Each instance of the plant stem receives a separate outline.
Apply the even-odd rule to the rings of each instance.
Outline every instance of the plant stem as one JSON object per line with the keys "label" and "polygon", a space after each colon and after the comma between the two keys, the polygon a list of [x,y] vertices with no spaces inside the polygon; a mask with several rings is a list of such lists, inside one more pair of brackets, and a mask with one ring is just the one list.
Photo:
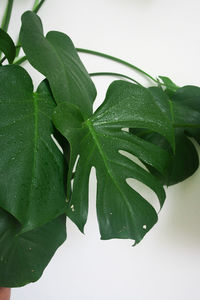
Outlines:
{"label": "plant stem", "polygon": [[141,84],[137,81],[130,77],[123,74],[111,72],[98,72],[96,73],[92,73],[88,74],[92,77],[97,76],[111,76],[122,77],[132,81],[137,84],[141,86]]}
{"label": "plant stem", "polygon": [[41,0],[38,4],[38,0],[36,0],[34,5],[32,11],[37,14],[40,9],[44,3],[45,1],[46,0]]}
{"label": "plant stem", "polygon": [[4,14],[1,26],[1,29],[7,32],[10,20],[12,9],[13,5],[13,1],[15,0],[8,0],[6,8]]}
{"label": "plant stem", "polygon": [[81,48],[77,48],[76,50],[81,53],[85,53],[102,57],[119,63],[129,67],[140,73],[141,73],[149,78],[153,81],[157,83],[158,83],[158,81],[150,75],[144,71],[132,64],[123,60],[110,55],[104,53],[91,50]]}
{"label": "plant stem", "polygon": [[35,0],[33,6],[32,11],[37,7],[40,1],[41,0]]}
{"label": "plant stem", "polygon": [[16,65],[20,65],[27,60],[26,56],[24,56],[14,62],[13,64]]}
{"label": "plant stem", "polygon": [[0,65],[2,65],[2,63],[6,60],[6,56],[4,56],[0,61]]}

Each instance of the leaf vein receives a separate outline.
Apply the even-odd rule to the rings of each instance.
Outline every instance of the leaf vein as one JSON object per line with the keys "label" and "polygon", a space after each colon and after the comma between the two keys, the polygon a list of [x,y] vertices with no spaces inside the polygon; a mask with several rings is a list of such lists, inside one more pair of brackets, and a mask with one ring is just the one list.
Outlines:
{"label": "leaf vein", "polygon": [[127,199],[120,187],[117,181],[113,175],[112,172],[109,167],[108,163],[108,159],[104,153],[98,140],[97,135],[95,131],[91,122],[91,121],[88,120],[87,122],[89,130],[100,154],[102,158],[106,169],[111,179],[116,187],[119,191],[127,206],[129,212],[132,217],[136,217],[135,216],[132,209],[130,204]]}

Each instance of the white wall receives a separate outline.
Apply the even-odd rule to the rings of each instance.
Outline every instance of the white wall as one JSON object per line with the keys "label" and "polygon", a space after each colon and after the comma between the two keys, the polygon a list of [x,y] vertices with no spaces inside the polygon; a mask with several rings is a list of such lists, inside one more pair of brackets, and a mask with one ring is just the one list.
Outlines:
{"label": "white wall", "polygon": [[[68,238],[66,242],[58,251],[38,282],[12,291],[12,300],[33,300],[37,299],[46,300],[100,300],[104,299],[115,300],[127,299],[146,300],[200,300],[199,284],[200,262],[200,236],[199,232],[200,224],[200,206],[198,190],[200,175],[199,170],[194,176],[178,186],[172,187],[167,190],[167,200],[159,216],[159,222],[147,235],[137,247],[131,247],[132,242],[122,240],[100,241],[95,213],[95,179],[94,171],[90,181],[90,213],[84,236],[80,233],[72,223],[68,220]],[[47,0],[39,15],[43,18],[45,32],[52,30],[59,30],[68,34],[77,46],[106,52],[125,59],[142,68],[154,76],[161,75],[169,76],[179,85],[194,84],[199,85],[200,77],[200,36],[199,32],[200,24],[200,0],[194,0],[100,0],[75,0],[71,1],[61,0]],[[109,70],[124,73],[144,82],[139,75],[126,68],[99,58],[82,55],[83,61],[90,72]],[[23,0],[15,0],[14,21],[9,31],[15,35],[16,26],[20,23],[19,16],[25,6],[27,10],[31,1]],[[98,103],[102,101],[107,87],[111,79],[95,78],[99,92]],[[36,72],[29,68],[37,84],[42,77]],[[148,194],[147,190],[139,187],[144,194]]]}

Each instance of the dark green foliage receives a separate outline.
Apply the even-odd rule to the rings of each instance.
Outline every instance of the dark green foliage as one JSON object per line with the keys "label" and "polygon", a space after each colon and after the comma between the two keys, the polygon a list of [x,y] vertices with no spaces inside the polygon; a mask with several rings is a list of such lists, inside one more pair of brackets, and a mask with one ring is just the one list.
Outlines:
{"label": "dark green foliage", "polygon": [[[171,107],[172,122],[175,129],[175,154],[171,156],[164,174],[160,174],[157,170],[146,164],[149,170],[161,180],[162,184],[173,185],[186,179],[196,171],[199,165],[199,157],[195,145],[189,137],[191,137],[199,143],[200,141],[200,88],[193,86],[186,86],[175,91],[173,90],[170,98],[166,96],[166,91],[164,92],[159,88],[154,87],[149,90],[157,96],[157,102],[168,115],[169,112],[161,100],[165,98],[169,103]],[[156,133],[149,130],[148,131],[140,129],[131,129],[131,132],[152,143],[168,151],[171,151],[169,145],[163,137]]]}
{"label": "dark green foliage", "polygon": [[[154,225],[157,220],[157,215],[152,206],[127,184],[126,180],[129,178],[134,178],[142,182],[151,188],[157,194],[162,208],[165,197],[164,191],[158,181],[150,174],[119,152],[119,150],[124,150],[138,157],[148,163],[162,172],[165,168],[165,164],[168,158],[168,153],[155,147],[139,138],[133,136],[121,129],[128,126],[136,127],[149,128],[159,133],[167,139],[173,147],[173,133],[170,120],[154,102],[154,98],[148,90],[142,87],[122,81],[116,81],[109,87],[105,101],[92,117],[85,121],[81,111],[75,106],[68,103],[59,104],[54,113],[54,123],[57,128],[67,139],[70,143],[71,149],[71,158],[69,170],[68,181],[69,206],[68,215],[77,225],[82,232],[87,219],[88,205],[88,184],[90,171],[92,166],[96,167],[97,181],[97,212],[100,230],[102,239],[119,238],[127,238],[134,239],[137,244],[150,228]],[[80,157],[77,164],[74,178],[72,195],[69,194],[72,171],[78,154]]]}
{"label": "dark green foliage", "polygon": [[[31,78],[23,68],[12,64],[18,54],[12,40],[6,32],[0,29],[0,51],[5,54],[0,64],[7,58],[9,64],[0,66],[0,229],[0,286],[21,286],[38,279],[56,250],[66,239],[65,214],[71,218],[82,232],[88,216],[88,185],[91,168],[95,166],[97,179],[97,198],[96,202],[99,227],[102,239],[121,238],[133,239],[137,244],[157,221],[157,213],[150,203],[140,195],[127,180],[134,179],[146,185],[157,195],[161,209],[165,200],[164,184],[170,185],[183,180],[195,172],[199,164],[197,152],[191,138],[200,144],[200,88],[191,86],[179,88],[168,77],[160,76],[161,82],[135,66],[122,60],[95,51],[79,49],[80,51],[105,57],[133,68],[157,83],[158,87],[145,88],[140,85],[122,81],[115,81],[109,86],[104,103],[93,114],[93,105],[96,95],[96,88],[82,63],[70,38],[62,32],[51,31],[44,37],[42,23],[38,16],[29,10],[22,17],[22,25],[20,33],[20,42],[29,63],[37,70],[44,75],[45,79],[34,93]],[[5,16],[7,28],[12,6]],[[142,166],[135,162],[133,157],[142,161]],[[44,1],[42,0],[36,8],[36,12]],[[24,56],[19,62],[25,61]]]}
{"label": "dark green foliage", "polygon": [[4,30],[0,29],[0,51],[2,51],[9,62],[11,64],[15,58],[16,50],[14,43],[11,38]]}
{"label": "dark green foliage", "polygon": [[54,219],[66,210],[65,177],[65,170],[64,159],[51,137],[55,132],[51,120],[52,112],[56,105],[51,95],[47,82],[42,82],[34,94],[32,82],[27,72],[21,67],[8,65],[0,68],[0,142],[1,148],[0,171],[0,206],[8,212],[0,210],[0,286],[20,286],[38,279],[56,250],[65,241],[65,216]]}
{"label": "dark green foliage", "polygon": [[21,43],[24,51],[30,63],[40,72],[45,75],[49,82],[54,96],[57,103],[65,102],[68,101],[78,106],[85,115],[86,116],[91,115],[92,111],[92,104],[96,96],[96,89],[82,63],[79,58],[71,40],[68,36],[60,32],[49,32],[45,38],[43,35],[43,30],[41,22],[38,16],[31,12],[26,12],[22,17],[22,26],[20,36]]}
{"label": "dark green foliage", "polygon": [[0,167],[1,171],[0,176],[0,184],[1,192],[0,203],[1,207],[8,211],[20,221],[25,231],[35,228],[53,219],[65,211],[66,204],[65,200],[64,175],[64,161],[62,155],[54,143],[51,136],[54,132],[52,125],[51,118],[52,112],[55,107],[55,103],[49,92],[45,82],[40,85],[36,93],[33,94],[32,82],[27,72],[22,68],[18,66],[4,66],[0,68],[0,134],[1,154]]}
{"label": "dark green foliage", "polygon": [[56,250],[66,239],[66,231],[65,216],[61,216],[38,228],[25,233],[21,233],[22,227],[18,221],[4,210],[0,209],[0,287],[13,287],[22,286],[30,282],[33,282],[39,279],[42,274],[44,269],[54,254]]}

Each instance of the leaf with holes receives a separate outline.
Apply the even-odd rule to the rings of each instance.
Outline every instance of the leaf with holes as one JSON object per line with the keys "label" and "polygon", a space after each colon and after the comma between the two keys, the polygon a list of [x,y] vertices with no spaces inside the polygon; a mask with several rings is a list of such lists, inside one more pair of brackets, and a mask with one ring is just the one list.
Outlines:
{"label": "leaf with holes", "polygon": [[61,216],[42,226],[29,232],[21,233],[22,227],[16,219],[8,213],[1,209],[0,210],[0,282],[0,286],[7,287],[15,287],[22,286],[31,282],[38,280],[58,247],[66,240],[66,227],[65,216]]}
{"label": "leaf with holes", "polygon": [[33,93],[33,88],[31,79],[26,71],[19,66],[9,65],[0,67],[0,143],[1,147],[0,170],[0,207],[11,213],[24,226],[24,230],[30,230],[43,224],[49,221],[63,213],[66,207],[65,196],[65,173],[63,156],[53,141],[51,136],[54,132],[51,116],[56,105],[47,86],[46,82],[42,82],[38,88],[36,93]]}
{"label": "leaf with holes", "polygon": [[27,12],[22,15],[22,25],[20,35],[20,40],[24,51],[31,65],[44,75],[48,80],[57,103],[63,102],[67,101],[76,105],[79,107],[84,115],[88,116],[92,114],[92,105],[96,95],[96,90],[94,85],[81,61],[71,40],[68,36],[63,33],[54,31],[48,33],[44,38],[42,24],[40,19],[37,15],[30,11]]}
{"label": "leaf with holes", "polygon": [[[84,120],[82,113],[77,107],[69,103],[60,104],[55,110],[53,116],[53,120],[56,127],[69,141],[71,149],[71,156],[68,179],[68,190],[69,204],[68,215],[82,232],[87,219],[88,207],[88,183],[90,171],[92,166],[96,167],[97,183],[97,213],[101,236],[102,239],[119,238],[127,238],[134,239],[137,244],[150,228],[154,225],[157,220],[157,214],[153,207],[139,194],[126,183],[127,178],[133,178],[143,183],[152,189],[157,195],[162,207],[165,197],[165,193],[161,185],[154,177],[141,167],[118,151],[123,150],[134,155],[163,172],[168,156],[167,152],[121,129],[128,127],[136,127],[147,128],[158,132],[162,135],[170,142],[173,148],[173,130],[170,120],[155,103],[152,94],[145,88],[123,81],[115,81],[109,88],[104,102],[91,118]],[[76,167],[75,175],[73,179],[73,190],[71,195],[69,194],[73,168],[78,155],[80,156]]]}

